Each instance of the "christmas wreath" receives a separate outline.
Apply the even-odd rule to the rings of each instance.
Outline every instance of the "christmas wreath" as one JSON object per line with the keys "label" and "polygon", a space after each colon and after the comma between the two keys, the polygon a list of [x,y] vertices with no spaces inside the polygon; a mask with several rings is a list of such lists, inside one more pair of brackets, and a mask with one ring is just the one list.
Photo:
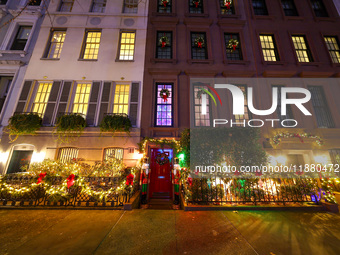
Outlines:
{"label": "christmas wreath", "polygon": [[227,47],[229,51],[233,52],[235,51],[237,46],[239,45],[239,41],[235,39],[231,38],[228,42]]}
{"label": "christmas wreath", "polygon": [[226,9],[230,9],[231,8],[232,0],[224,0],[224,6],[228,8]]}
{"label": "christmas wreath", "polygon": [[166,5],[169,4],[169,0],[162,0],[162,3],[164,7],[168,6]]}
{"label": "christmas wreath", "polygon": [[163,49],[168,43],[169,45],[169,40],[167,36],[162,36],[159,41],[159,43],[162,47]]}
{"label": "christmas wreath", "polygon": [[206,92],[201,89],[197,92],[196,98],[197,97],[199,99],[201,99],[202,94],[208,94]]}
{"label": "christmas wreath", "polygon": [[160,94],[161,99],[162,97],[164,101],[165,102],[169,101],[167,99],[170,95],[170,91],[169,90],[164,88],[164,89],[161,90],[159,96]]}
{"label": "christmas wreath", "polygon": [[204,42],[205,43],[203,38],[201,37],[199,37],[195,39],[195,46],[199,48],[202,48],[204,46]]}
{"label": "christmas wreath", "polygon": [[[158,154],[156,159],[156,163],[159,165],[164,165],[168,163],[169,163],[169,159],[167,155],[162,153],[163,154]],[[164,157],[161,156],[164,155]]]}
{"label": "christmas wreath", "polygon": [[200,0],[193,0],[193,4],[194,4],[197,9],[200,4]]}

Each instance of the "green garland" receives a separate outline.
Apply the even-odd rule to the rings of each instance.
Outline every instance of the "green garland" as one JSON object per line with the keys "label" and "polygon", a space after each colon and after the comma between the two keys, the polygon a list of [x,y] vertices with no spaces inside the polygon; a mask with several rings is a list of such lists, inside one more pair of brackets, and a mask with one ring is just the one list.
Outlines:
{"label": "green garland", "polygon": [[280,144],[282,140],[282,139],[289,138],[298,138],[303,144],[303,138],[306,138],[315,139],[318,146],[320,146],[324,145],[324,141],[318,136],[309,134],[310,133],[291,133],[285,132],[283,133],[279,133],[274,136],[270,141],[272,145],[276,146]]}
{"label": "green garland", "polygon": [[132,126],[130,119],[127,117],[129,116],[121,115],[108,115],[104,117],[100,125],[100,128],[101,132],[113,132],[111,133],[119,132],[123,132],[130,133],[130,128],[131,130]]}
{"label": "green garland", "polygon": [[75,136],[80,136],[84,130],[86,126],[86,121],[82,114],[74,113],[70,114],[68,114],[58,117],[56,124],[55,131],[56,132],[58,136],[58,140],[63,143],[68,143],[71,141],[73,141]]}
{"label": "green garland", "polygon": [[182,150],[181,149],[180,142],[176,140],[172,139],[173,140],[162,139],[158,139],[145,137],[140,143],[138,143],[140,153],[144,153],[147,142],[153,143],[160,146],[163,149],[165,146],[169,146],[170,148],[174,149],[175,153],[175,154]]}
{"label": "green garland", "polygon": [[[6,129],[6,131],[9,135],[10,142],[14,142],[19,136],[24,135],[32,135],[36,134],[36,131],[38,131],[42,125],[42,118],[36,113],[19,113],[21,114],[16,114],[12,116],[9,120],[9,124]],[[12,137],[15,136],[14,138]]]}
{"label": "green garland", "polygon": [[170,97],[170,91],[167,89],[162,89],[159,94],[160,97],[163,98],[163,94],[166,94],[167,97]]}

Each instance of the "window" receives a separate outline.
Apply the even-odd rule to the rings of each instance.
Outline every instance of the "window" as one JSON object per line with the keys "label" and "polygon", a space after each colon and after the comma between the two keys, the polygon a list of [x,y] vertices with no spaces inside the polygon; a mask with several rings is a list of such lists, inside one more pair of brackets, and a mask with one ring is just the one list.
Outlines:
{"label": "window", "polygon": [[324,39],[327,46],[327,48],[332,59],[333,63],[340,63],[340,54],[339,43],[337,39],[337,37],[333,36],[325,36]]}
{"label": "window", "polygon": [[157,32],[157,38],[156,45],[157,43],[156,52],[156,58],[161,59],[172,59],[172,32]]}
{"label": "window", "polygon": [[51,32],[50,38],[47,51],[46,52],[46,58],[52,59],[56,59],[60,58],[60,56],[64,42],[66,34],[66,31],[60,31],[56,30]]}
{"label": "window", "polygon": [[123,156],[124,152],[123,148],[105,148],[104,151],[104,155],[103,160],[106,161],[110,159],[111,158],[115,158],[119,160],[123,160]]}
{"label": "window", "polygon": [[172,0],[157,0],[158,2],[158,12],[161,13],[171,13],[172,11]]}
{"label": "window", "polygon": [[[280,124],[278,125],[282,126],[281,123],[283,120],[288,119],[294,119],[293,114],[291,107],[291,105],[286,105],[286,115],[281,115],[281,91],[284,86],[282,85],[274,85],[273,88],[277,88],[278,90],[278,96],[277,101],[278,99],[276,112],[280,121]],[[292,126],[296,125],[295,124],[295,122],[291,121],[287,121],[286,120],[285,125]]]}
{"label": "window", "polygon": [[192,59],[207,59],[208,57],[206,46],[206,34],[204,33],[191,33],[191,43]]}
{"label": "window", "polygon": [[328,17],[328,14],[326,9],[324,5],[322,0],[311,0],[311,4],[315,15],[317,17]]}
{"label": "window", "polygon": [[295,5],[294,0],[281,0],[282,7],[284,11],[286,17],[287,16],[298,16],[298,13]]}
{"label": "window", "polygon": [[331,149],[333,150],[329,150],[330,156],[331,156],[331,160],[333,164],[340,164],[340,149]]}
{"label": "window", "polygon": [[244,126],[243,124],[244,120],[245,122],[249,121],[250,118],[251,120],[251,113],[250,113],[248,108],[247,91],[247,86],[245,85],[237,85],[237,87],[241,89],[244,95],[244,115],[234,115],[235,122],[240,123],[235,125],[238,126]]}
{"label": "window", "polygon": [[58,159],[61,163],[65,163],[69,162],[74,159],[76,159],[78,158],[78,154],[79,150],[78,148],[66,147],[64,148],[60,148],[58,151]]}
{"label": "window", "polygon": [[8,1],[9,0],[0,0],[0,5],[6,5]]}
{"label": "window", "polygon": [[59,9],[60,12],[71,12],[72,10],[73,5],[74,1],[75,0],[61,0],[61,1]]}
{"label": "window", "polygon": [[76,91],[73,104],[73,108],[72,112],[75,113],[82,114],[86,117],[88,106],[91,89],[91,84],[87,83],[78,83],[76,87]]}
{"label": "window", "polygon": [[40,6],[41,2],[41,0],[28,0],[29,2],[29,4],[27,5],[34,6]]}
{"label": "window", "polygon": [[[227,55],[227,59],[230,60],[243,60],[240,38],[239,34],[224,33],[226,34],[224,34],[226,49]],[[235,51],[234,48],[229,48],[228,46],[231,39],[237,40],[239,42],[237,46],[236,44]]]}
{"label": "window", "polygon": [[195,85],[194,88],[194,100],[195,122],[195,126],[210,126],[210,101],[208,95],[207,97],[206,114],[204,115],[202,115],[202,93],[203,95],[202,88],[208,90],[207,86],[202,85],[204,84],[201,85]]}
{"label": "window", "polygon": [[135,32],[122,32],[121,35],[120,45],[119,54],[119,60],[133,60],[134,58],[135,40]]}
{"label": "window", "polygon": [[138,6],[139,0],[124,0],[123,12],[126,13],[138,13]]}
{"label": "window", "polygon": [[224,0],[219,0],[220,2],[220,10],[222,15],[226,14],[230,15],[235,14],[234,1],[230,0],[232,1]]}
{"label": "window", "polygon": [[203,13],[203,0],[189,0],[189,12],[193,14],[199,14]]}
{"label": "window", "polygon": [[52,86],[52,83],[43,82],[39,82],[35,98],[33,104],[31,112],[37,113],[42,117],[43,117],[46,109],[47,104]]}
{"label": "window", "polygon": [[301,36],[297,35],[298,36],[292,36],[293,43],[295,48],[296,54],[299,62],[313,62],[313,59],[307,43],[306,40],[305,36]]}
{"label": "window", "polygon": [[32,26],[19,26],[18,31],[15,38],[14,39],[13,44],[12,42],[11,50],[24,50],[29,37],[31,32]]}
{"label": "window", "polygon": [[277,49],[273,35],[260,35],[260,39],[264,61],[280,61]]}
{"label": "window", "polygon": [[268,11],[267,9],[265,0],[252,0],[252,4],[255,16],[256,15],[268,15]]}
{"label": "window", "polygon": [[[171,84],[156,84],[156,126],[169,126],[169,127],[173,125],[173,85]],[[167,97],[160,95],[161,90],[166,88],[169,92],[169,96]]]}
{"label": "window", "polygon": [[0,78],[0,113],[1,113],[3,106],[9,91],[13,78],[14,77],[8,76],[9,77],[3,76],[1,77]]}
{"label": "window", "polygon": [[323,128],[332,128],[334,127],[334,123],[330,112],[329,109],[323,89],[321,86],[308,86],[308,89],[311,93],[311,99],[316,118],[318,127]]}
{"label": "window", "polygon": [[129,101],[130,85],[121,85],[117,84],[115,90],[114,100],[113,113],[120,114],[124,113],[124,114],[128,115]]}
{"label": "window", "polygon": [[106,0],[94,0],[92,1],[91,12],[101,13],[104,13],[105,11],[106,4]]}
{"label": "window", "polygon": [[90,59],[95,60],[98,58],[98,54],[101,36],[101,32],[99,31],[86,31],[85,34],[84,44],[83,48],[82,59]]}

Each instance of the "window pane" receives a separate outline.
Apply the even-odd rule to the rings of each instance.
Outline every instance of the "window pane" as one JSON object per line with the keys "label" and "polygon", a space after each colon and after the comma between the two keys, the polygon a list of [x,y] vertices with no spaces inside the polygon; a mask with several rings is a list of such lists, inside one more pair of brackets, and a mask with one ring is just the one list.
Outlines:
{"label": "window pane", "polygon": [[124,4],[123,11],[125,13],[137,13],[138,11],[138,6],[139,0],[124,0]]}
{"label": "window pane", "polygon": [[117,84],[115,89],[114,102],[113,113],[119,114],[123,114],[121,113],[128,115],[128,109],[129,99],[130,87],[131,86],[126,84],[122,85]]}
{"label": "window pane", "polygon": [[192,55],[192,59],[207,59],[208,57],[206,46],[206,34],[204,33],[191,33],[191,41]]}
{"label": "window pane", "polygon": [[[203,84],[201,85],[195,85],[194,88],[195,115],[195,126],[210,126],[210,99],[206,94],[204,95],[204,93],[202,89],[208,90],[208,87]],[[207,96],[207,100],[206,113],[204,116],[202,113],[202,96]]]}
{"label": "window pane", "polygon": [[61,0],[61,2],[59,10],[61,12],[71,12],[73,6],[74,0]]}
{"label": "window pane", "polygon": [[106,4],[106,0],[93,0],[92,3],[91,12],[104,13],[105,11]]}
{"label": "window pane", "polygon": [[325,36],[324,39],[326,44],[333,63],[340,63],[340,55],[339,44],[337,38],[333,36]]}
{"label": "window pane", "polygon": [[64,42],[66,34],[66,31],[53,31],[51,35],[51,37],[49,45],[49,49],[47,53],[47,58],[60,58],[60,56]]}
{"label": "window pane", "polygon": [[281,0],[282,7],[284,11],[286,17],[287,16],[298,16],[297,10],[295,5],[294,0]]}
{"label": "window pane", "polygon": [[28,39],[32,28],[31,26],[20,26],[17,33],[15,38],[11,47],[11,50],[24,50]]}
{"label": "window pane", "polygon": [[225,0],[219,0],[220,4],[220,8],[221,14],[226,14],[230,15],[235,14],[234,1],[235,0],[229,0],[231,1]]}
{"label": "window pane", "polygon": [[84,48],[83,59],[98,59],[98,53],[100,44],[101,32],[99,31],[89,31],[87,32],[86,33],[86,37],[85,44]]}
{"label": "window pane", "polygon": [[119,60],[133,60],[134,56],[134,52],[135,36],[135,32],[122,32],[121,34],[121,38],[119,56]]}
{"label": "window pane", "polygon": [[156,42],[157,46],[156,51],[156,58],[161,59],[172,59],[172,32],[157,32],[157,37]]}
{"label": "window pane", "polygon": [[[173,85],[165,84],[157,84],[156,87],[156,119],[156,126],[172,126],[173,124],[173,111],[172,107],[173,93],[173,88],[172,90]],[[160,93],[163,89],[167,89],[169,91],[169,95],[167,97],[166,94],[160,95]]]}
{"label": "window pane", "polygon": [[78,154],[79,150],[78,148],[74,148],[70,147],[68,148],[60,148],[58,152],[58,160],[63,163],[65,163],[78,158]]}
{"label": "window pane", "polygon": [[328,14],[326,9],[324,5],[322,0],[311,0],[311,4],[315,15],[317,17],[328,17]]}
{"label": "window pane", "polygon": [[91,84],[83,83],[78,83],[76,89],[76,93],[74,98],[73,107],[73,113],[83,114],[85,117],[87,113],[87,111],[89,101],[89,97],[91,89]]}
{"label": "window pane", "polygon": [[40,82],[38,86],[37,92],[35,97],[31,112],[37,113],[42,117],[43,117],[45,112],[48,100],[52,86],[52,83],[46,83]]}
{"label": "window pane", "polygon": [[313,60],[308,46],[304,36],[292,36],[293,43],[295,48],[299,63],[300,62],[312,62]]}
{"label": "window pane", "polygon": [[267,9],[265,0],[252,0],[252,3],[255,16],[256,15],[268,15],[268,11]]}
{"label": "window pane", "polygon": [[123,156],[124,152],[123,148],[107,148],[105,149],[104,150],[104,156],[103,160],[106,161],[110,159],[111,158],[115,158],[119,160],[123,160]]}
{"label": "window pane", "polygon": [[172,0],[157,0],[158,2],[158,12],[161,13],[171,13],[172,7]]}
{"label": "window pane", "polygon": [[203,0],[189,0],[189,12],[194,14],[198,14],[203,13]]}
{"label": "window pane", "polygon": [[274,39],[275,38],[271,35],[260,35],[260,40],[263,54],[264,60],[265,61],[279,61],[279,58]]}
{"label": "window pane", "polygon": [[[225,38],[225,42],[227,55],[227,59],[230,60],[243,60],[242,52],[241,48],[241,44],[239,34],[237,34],[225,33],[224,38]],[[233,39],[239,42],[238,43],[235,48],[228,48],[229,42],[229,41]]]}

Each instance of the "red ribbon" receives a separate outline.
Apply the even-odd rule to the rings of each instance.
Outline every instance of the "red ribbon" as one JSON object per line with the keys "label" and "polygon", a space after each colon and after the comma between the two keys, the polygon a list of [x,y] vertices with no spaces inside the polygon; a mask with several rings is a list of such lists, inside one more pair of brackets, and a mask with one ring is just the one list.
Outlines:
{"label": "red ribbon", "polygon": [[74,182],[75,176],[76,175],[72,174],[67,178],[67,187],[69,188],[74,185]]}
{"label": "red ribbon", "polygon": [[127,177],[126,180],[126,185],[133,185],[134,175],[130,173]]}
{"label": "red ribbon", "polygon": [[197,43],[199,48],[202,48],[202,42],[199,42]]}
{"label": "red ribbon", "polygon": [[41,173],[40,172],[39,177],[37,181],[37,184],[40,184],[45,177],[46,176],[46,172],[45,173]]}
{"label": "red ribbon", "polygon": [[230,2],[226,2],[225,5],[227,8],[228,10],[229,8],[230,10],[231,4]]}
{"label": "red ribbon", "polygon": [[300,142],[303,143],[304,143],[303,139],[302,138],[299,134],[294,134],[294,137],[299,138]]}
{"label": "red ribbon", "polygon": [[167,95],[165,94],[163,94],[163,98],[164,102],[165,102],[169,101],[167,99]]}
{"label": "red ribbon", "polygon": [[237,45],[233,44],[235,45],[232,46],[234,51],[236,50]]}
{"label": "red ribbon", "polygon": [[166,8],[167,2],[168,1],[163,1],[164,8],[165,6]]}
{"label": "red ribbon", "polygon": [[199,2],[197,1],[195,2],[194,3],[196,8],[198,8]]}
{"label": "red ribbon", "polygon": [[162,48],[166,46],[166,42],[164,41],[162,41]]}
{"label": "red ribbon", "polygon": [[190,187],[191,185],[192,187],[192,178],[190,177],[189,176],[187,180]]}

